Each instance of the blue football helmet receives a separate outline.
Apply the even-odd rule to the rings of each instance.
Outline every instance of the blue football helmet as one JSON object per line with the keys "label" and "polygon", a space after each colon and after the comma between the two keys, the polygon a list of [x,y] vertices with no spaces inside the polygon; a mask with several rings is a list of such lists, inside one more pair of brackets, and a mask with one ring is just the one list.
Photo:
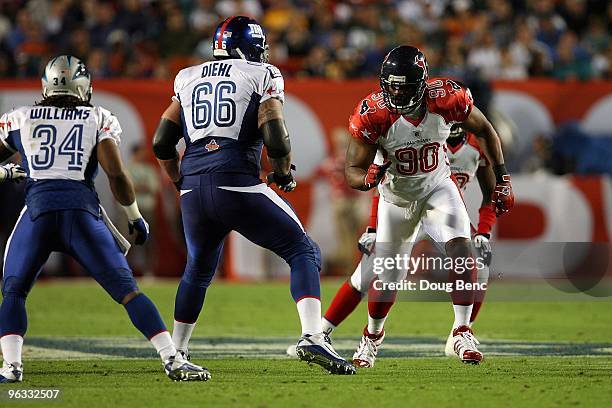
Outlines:
{"label": "blue football helmet", "polygon": [[262,28],[254,19],[243,16],[235,16],[228,18],[218,25],[213,38],[213,56],[218,59],[234,58],[243,59],[254,62],[268,62],[268,47],[266,43],[265,34]]}

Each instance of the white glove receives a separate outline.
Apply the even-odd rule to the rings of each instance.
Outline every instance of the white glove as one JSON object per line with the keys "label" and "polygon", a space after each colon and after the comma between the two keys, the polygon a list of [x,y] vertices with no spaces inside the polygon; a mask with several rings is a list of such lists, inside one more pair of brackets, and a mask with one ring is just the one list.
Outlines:
{"label": "white glove", "polygon": [[27,175],[25,170],[21,166],[11,163],[0,167],[0,182],[8,180],[19,182],[22,179],[26,178]]}
{"label": "white glove", "polygon": [[361,252],[369,256],[371,254],[375,244],[376,238],[376,229],[369,226],[361,236],[358,242],[358,247]]}
{"label": "white glove", "polygon": [[486,266],[490,266],[492,259],[492,254],[490,242],[488,236],[483,234],[476,234],[473,239],[474,246],[478,253],[478,256],[483,259],[483,261]]}

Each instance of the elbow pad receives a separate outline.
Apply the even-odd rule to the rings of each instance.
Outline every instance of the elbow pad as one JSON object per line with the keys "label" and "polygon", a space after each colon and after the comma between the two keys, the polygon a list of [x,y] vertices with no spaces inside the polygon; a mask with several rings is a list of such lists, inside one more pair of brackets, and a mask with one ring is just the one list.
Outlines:
{"label": "elbow pad", "polygon": [[267,149],[268,155],[271,158],[280,158],[285,156],[290,153],[291,147],[288,132],[283,119],[274,119],[266,122],[261,125],[260,129],[262,133],[264,143]]}
{"label": "elbow pad", "polygon": [[155,132],[153,140],[153,150],[157,159],[164,160],[170,160],[175,158],[179,155],[176,150],[176,146],[182,135],[182,127],[178,124],[168,119],[162,118]]}

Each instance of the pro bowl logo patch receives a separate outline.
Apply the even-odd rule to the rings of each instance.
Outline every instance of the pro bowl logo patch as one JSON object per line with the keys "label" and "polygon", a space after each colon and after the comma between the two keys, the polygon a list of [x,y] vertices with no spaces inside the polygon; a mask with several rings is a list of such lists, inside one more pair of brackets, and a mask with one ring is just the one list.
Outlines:
{"label": "pro bowl logo patch", "polygon": [[209,152],[218,150],[220,147],[214,139],[213,139],[204,146],[207,151]]}

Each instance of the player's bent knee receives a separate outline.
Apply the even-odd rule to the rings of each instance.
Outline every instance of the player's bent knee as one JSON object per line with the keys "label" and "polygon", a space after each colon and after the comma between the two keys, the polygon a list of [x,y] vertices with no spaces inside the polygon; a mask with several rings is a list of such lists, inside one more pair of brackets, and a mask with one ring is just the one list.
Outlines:
{"label": "player's bent knee", "polygon": [[94,276],[107,292],[117,303],[124,304],[124,298],[133,293],[134,292],[138,293],[139,291],[137,284],[132,274],[132,270],[121,268],[114,270],[110,273],[104,275],[98,274]]}

